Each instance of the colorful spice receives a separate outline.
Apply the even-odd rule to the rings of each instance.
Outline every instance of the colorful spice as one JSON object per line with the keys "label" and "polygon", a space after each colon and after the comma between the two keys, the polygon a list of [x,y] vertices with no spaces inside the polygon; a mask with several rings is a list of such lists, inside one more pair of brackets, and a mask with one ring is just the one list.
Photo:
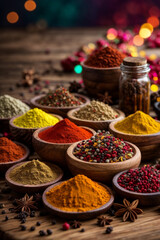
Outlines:
{"label": "colorful spice", "polygon": [[131,169],[121,175],[118,179],[118,183],[121,187],[133,192],[144,193],[148,193],[159,192],[160,190],[160,170],[152,166],[147,165],[137,169]]}
{"label": "colorful spice", "polygon": [[88,140],[83,141],[76,146],[73,152],[74,155],[81,160],[88,162],[97,163],[110,163],[121,162],[130,159],[134,154],[132,149],[129,144],[124,141],[119,139],[120,138],[116,138],[108,132],[102,131],[99,130],[97,134],[93,136]]}
{"label": "colorful spice", "polygon": [[105,104],[105,103],[93,100],[88,104],[83,107],[82,107],[77,111],[74,114],[75,117],[81,119],[89,120],[94,121],[103,121],[117,118],[119,115],[114,109],[107,104]]}
{"label": "colorful spice", "polygon": [[69,230],[70,228],[70,223],[69,225],[66,221],[62,226],[63,230]]}
{"label": "colorful spice", "polygon": [[16,161],[23,157],[25,155],[26,151],[23,147],[15,143],[7,138],[3,137],[1,138],[0,139],[0,162],[9,162]]}
{"label": "colorful spice", "polygon": [[56,124],[56,125],[45,130],[40,132],[39,135],[40,138],[48,142],[59,143],[71,143],[86,139],[89,139],[93,134],[89,131],[77,126],[69,120],[68,119],[64,119]]}
{"label": "colorful spice", "polygon": [[125,55],[117,50],[109,46],[96,51],[91,54],[85,62],[85,65],[93,67],[103,68],[118,67],[119,67],[125,57]]}
{"label": "colorful spice", "polygon": [[0,118],[10,118],[17,115],[26,113],[30,109],[29,106],[28,106],[24,103],[18,99],[12,97],[8,95],[2,95],[4,96],[0,96]]}
{"label": "colorful spice", "polygon": [[76,175],[75,177],[60,184],[60,185],[56,186],[51,189],[46,193],[46,197],[48,202],[55,207],[65,211],[76,212],[83,212],[98,208],[107,203],[110,199],[110,193],[102,186],[83,175]]}
{"label": "colorful spice", "polygon": [[58,122],[59,122],[59,119],[46,113],[40,109],[36,108],[32,109],[23,115],[15,119],[13,122],[16,126],[23,128],[40,128],[49,126],[54,125]]}
{"label": "colorful spice", "polygon": [[143,211],[139,208],[137,208],[139,201],[138,199],[133,201],[131,204],[126,198],[125,200],[124,198],[123,203],[124,204],[114,203],[114,207],[119,210],[117,212],[116,210],[115,216],[120,217],[118,216],[123,216],[123,220],[124,222],[128,220],[126,219],[130,219],[133,223],[137,218],[137,215],[143,213]]}
{"label": "colorful spice", "polygon": [[77,98],[66,89],[62,87],[60,87],[54,92],[50,91],[47,95],[38,101],[39,104],[51,107],[67,107],[78,106],[82,104],[81,100],[80,100]]}
{"label": "colorful spice", "polygon": [[146,114],[141,111],[134,112],[136,113],[130,115],[123,120],[118,122],[115,124],[115,128],[119,131],[124,132],[130,134],[151,134],[156,133],[160,131],[160,123],[155,120],[147,114]]}
{"label": "colorful spice", "polygon": [[41,184],[52,181],[57,178],[58,174],[57,169],[53,167],[52,168],[45,164],[46,163],[41,162],[38,160],[31,160],[33,161],[26,162],[21,165],[16,167],[11,171],[9,176],[11,179],[11,180],[19,183],[25,185],[29,185],[27,184],[34,185]]}

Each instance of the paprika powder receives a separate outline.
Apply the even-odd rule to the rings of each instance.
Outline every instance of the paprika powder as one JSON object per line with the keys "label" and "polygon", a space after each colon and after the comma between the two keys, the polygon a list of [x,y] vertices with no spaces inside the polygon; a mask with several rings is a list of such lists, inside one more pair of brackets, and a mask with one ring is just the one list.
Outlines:
{"label": "paprika powder", "polygon": [[87,139],[89,139],[93,134],[89,131],[80,127],[79,127],[69,120],[67,119],[63,119],[65,120],[62,120],[52,127],[49,128],[39,133],[39,137],[43,140],[48,142],[57,143],[71,143]]}
{"label": "paprika powder", "polygon": [[94,53],[90,55],[86,61],[84,63],[85,65],[93,67],[104,68],[119,67],[121,63],[122,63],[124,58],[126,57],[125,54],[122,53],[116,49],[113,48],[109,46],[94,52]]}

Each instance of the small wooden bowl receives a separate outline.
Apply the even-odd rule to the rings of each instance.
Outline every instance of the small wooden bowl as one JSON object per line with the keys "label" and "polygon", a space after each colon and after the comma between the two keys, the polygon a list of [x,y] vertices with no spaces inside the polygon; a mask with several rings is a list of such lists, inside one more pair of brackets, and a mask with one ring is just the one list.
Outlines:
{"label": "small wooden bowl", "polygon": [[10,173],[14,168],[19,166],[25,163],[24,161],[23,163],[19,163],[15,165],[8,169],[8,170],[5,175],[5,178],[8,184],[11,188],[17,192],[26,193],[30,193],[41,192],[45,190],[48,187],[61,180],[63,176],[63,171],[57,166],[53,164],[48,164],[50,167],[56,169],[56,172],[58,172],[58,175],[56,179],[52,181],[46,183],[35,185],[24,185],[14,181],[10,178]]}
{"label": "small wooden bowl", "polygon": [[27,148],[29,147],[27,147],[21,143],[14,141],[14,144],[15,142],[18,146],[19,145],[24,148],[26,152],[24,156],[18,160],[10,162],[0,163],[0,172],[2,175],[2,173],[4,174],[8,169],[16,164],[26,160],[28,157],[30,153],[29,149]]}
{"label": "small wooden bowl", "polygon": [[10,128],[9,130],[9,122],[11,118],[0,118],[0,132],[3,132],[1,131],[5,132],[9,132]]}
{"label": "small wooden bowl", "polygon": [[[27,146],[32,147],[32,136],[34,131],[38,129],[39,128],[22,128],[17,126],[12,122],[18,117],[22,115],[18,115],[18,116],[12,118],[9,123],[10,125],[10,130],[15,140],[25,143]],[[60,120],[64,119],[61,116],[54,114],[50,114],[56,117]]]}
{"label": "small wooden bowl", "polygon": [[112,122],[119,121],[125,118],[125,114],[121,111],[117,109],[114,110],[119,114],[119,115],[120,116],[115,119],[103,121],[96,121],[86,120],[80,119],[74,116],[74,113],[80,109],[78,107],[77,109],[71,110],[67,113],[67,117],[73,122],[77,125],[86,126],[91,128],[97,131],[98,130],[108,130],[109,124]]}
{"label": "small wooden bowl", "polygon": [[141,161],[141,154],[139,149],[134,145],[128,142],[129,145],[133,148],[134,156],[128,160],[124,161],[125,162],[109,163],[96,163],[86,162],[82,160],[79,159],[73,155],[73,151],[77,144],[78,143],[75,143],[68,148],[66,157],[67,161],[67,164],[69,169],[74,176],[78,174],[83,174],[92,179],[93,180],[102,182],[109,183],[111,182],[114,175],[124,170],[125,170],[138,167]]}
{"label": "small wooden bowl", "polygon": [[[62,116],[65,117],[66,117],[68,111],[69,111],[73,109],[77,108],[77,106],[71,107],[50,107],[39,104],[38,101],[39,100],[45,96],[45,94],[43,94],[38,96],[37,96],[31,99],[31,104],[34,108],[35,107],[39,108],[46,112],[51,113],[57,114]],[[90,102],[89,98],[88,98],[85,96],[78,94],[74,93],[76,94],[73,95],[79,99],[82,99],[84,103],[79,106],[81,107],[89,103]]]}
{"label": "small wooden bowl", "polygon": [[[45,141],[40,138],[39,137],[39,133],[50,127],[45,127],[47,128],[42,128],[37,130],[34,132],[32,142],[33,140],[33,146],[35,150],[40,157],[41,158],[47,161],[49,161],[53,163],[55,163],[61,166],[67,166],[66,161],[66,150],[74,143],[53,143]],[[93,133],[94,136],[95,132],[95,131],[89,128],[85,127],[82,127],[87,130],[88,130]]]}
{"label": "small wooden bowl", "polygon": [[112,205],[114,201],[114,196],[110,188],[102,184],[101,185],[107,189],[111,196],[110,200],[104,205],[99,208],[92,210],[84,212],[74,212],[64,211],[57,208],[53,206],[47,201],[46,196],[46,192],[47,192],[52,188],[62,183],[63,182],[59,182],[59,183],[53,185],[47,188],[43,194],[42,199],[45,206],[48,210],[49,212],[58,216],[65,219],[74,219],[85,220],[89,219],[94,218],[106,212]]}
{"label": "small wooden bowl", "polygon": [[129,191],[121,187],[118,183],[118,178],[119,178],[121,174],[125,173],[127,171],[123,171],[115,175],[112,182],[113,184],[114,189],[117,193],[118,194],[123,197],[128,199],[134,200],[139,199],[139,203],[143,206],[153,206],[160,205],[160,192],[152,193],[141,193]]}
{"label": "small wooden bowl", "polygon": [[100,68],[92,67],[85,65],[84,61],[83,63],[81,63],[83,69],[82,74],[83,81],[87,91],[91,96],[96,96],[100,93],[109,92],[109,95],[111,95],[113,99],[117,99],[119,95],[119,79],[121,74],[120,67],[106,68]]}
{"label": "small wooden bowl", "polygon": [[160,132],[154,134],[140,135],[129,134],[122,132],[119,131],[114,127],[116,123],[114,122],[112,122],[109,126],[109,131],[114,134],[114,136],[118,138],[123,139],[126,141],[128,141],[134,144],[140,149],[142,156],[142,160],[148,160],[152,161],[152,158],[160,157]]}

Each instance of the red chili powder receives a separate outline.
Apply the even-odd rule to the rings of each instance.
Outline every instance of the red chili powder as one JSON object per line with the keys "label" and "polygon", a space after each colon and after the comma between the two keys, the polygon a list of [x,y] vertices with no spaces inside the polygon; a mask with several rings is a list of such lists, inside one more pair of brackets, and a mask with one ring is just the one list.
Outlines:
{"label": "red chili powder", "polygon": [[126,57],[125,54],[122,53],[118,51],[118,50],[111,47],[106,47],[104,48],[99,50],[90,55],[86,61],[85,60],[85,65],[93,67],[106,68],[115,67],[119,67],[121,63],[122,63],[124,58]]}
{"label": "red chili powder", "polygon": [[24,156],[26,152],[24,148],[8,139],[9,138],[3,137],[1,137],[0,140],[0,162],[10,162],[18,160]]}
{"label": "red chili powder", "polygon": [[48,142],[57,143],[72,143],[83,140],[88,139],[93,135],[91,132],[79,127],[69,120],[68,119],[64,119],[59,122],[52,127],[49,128],[39,133],[39,137],[43,140]]}

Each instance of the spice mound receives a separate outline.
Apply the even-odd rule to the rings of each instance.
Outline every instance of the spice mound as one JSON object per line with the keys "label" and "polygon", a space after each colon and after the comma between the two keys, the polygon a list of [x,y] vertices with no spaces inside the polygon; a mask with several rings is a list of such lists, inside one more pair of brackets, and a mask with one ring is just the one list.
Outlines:
{"label": "spice mound", "polygon": [[159,192],[160,190],[160,170],[159,170],[153,166],[151,166],[147,165],[137,169],[131,169],[121,175],[120,176],[118,179],[118,183],[121,187],[133,192],[144,193],[150,193]]}
{"label": "spice mound", "polygon": [[49,128],[39,133],[39,137],[43,140],[48,141],[46,142],[61,143],[71,143],[86,139],[89,139],[93,134],[89,131],[77,126],[69,120],[68,119],[64,119],[52,127]]}
{"label": "spice mound", "polygon": [[91,55],[88,58],[85,62],[85,65],[93,67],[103,68],[118,67],[119,67],[125,57],[125,55],[117,50],[109,46],[110,47],[106,47],[95,52]]}
{"label": "spice mound", "polygon": [[3,161],[4,163],[7,162],[11,162],[16,161],[20,159],[25,155],[26,151],[23,147],[17,144],[5,137],[1,137],[0,140],[0,160],[1,164]]}
{"label": "spice mound", "polygon": [[39,104],[51,107],[67,107],[78,106],[82,104],[83,102],[77,98],[66,89],[62,87],[61,87],[57,89],[56,90],[55,92],[51,92],[51,91],[44,97],[38,101]]}
{"label": "spice mound", "polygon": [[107,190],[107,189],[83,175],[78,175],[73,178],[64,182],[59,185],[54,187],[47,192],[46,195],[47,200],[51,205],[64,211],[77,212],[83,212],[99,208],[103,205],[107,203],[110,199],[111,198],[110,194]]}
{"label": "spice mound", "polygon": [[10,118],[20,114],[23,114],[30,110],[29,106],[28,106],[24,103],[18,99],[12,97],[8,95],[2,95],[4,96],[0,96],[0,118]]}
{"label": "spice mound", "polygon": [[14,181],[24,185],[36,185],[46,183],[52,181],[56,179],[58,175],[56,168],[52,167],[52,168],[44,163],[39,161],[40,160],[31,160],[33,161],[26,162],[21,165],[14,168],[10,173],[10,179]]}
{"label": "spice mound", "polygon": [[88,104],[86,106],[82,107],[77,111],[74,114],[75,117],[81,119],[96,121],[102,121],[114,119],[118,117],[119,115],[114,109],[107,104],[106,104],[102,102],[93,100]]}
{"label": "spice mound", "polygon": [[53,125],[55,125],[58,121],[59,123],[59,119],[46,113],[40,109],[36,108],[35,108],[33,109],[32,109],[23,115],[15,119],[13,122],[16,126],[24,128],[38,128],[45,127]]}
{"label": "spice mound", "polygon": [[155,133],[160,132],[160,123],[155,120],[147,114],[141,111],[138,111],[133,114],[130,115],[123,120],[118,122],[115,124],[115,128],[119,131],[130,134],[151,134]]}
{"label": "spice mound", "polygon": [[133,150],[129,144],[122,140],[123,139],[116,138],[108,132],[102,131],[99,130],[97,134],[93,136],[88,140],[83,141],[77,145],[73,151],[73,154],[79,159],[87,162],[96,163],[109,163],[122,162],[130,159],[134,155]]}

